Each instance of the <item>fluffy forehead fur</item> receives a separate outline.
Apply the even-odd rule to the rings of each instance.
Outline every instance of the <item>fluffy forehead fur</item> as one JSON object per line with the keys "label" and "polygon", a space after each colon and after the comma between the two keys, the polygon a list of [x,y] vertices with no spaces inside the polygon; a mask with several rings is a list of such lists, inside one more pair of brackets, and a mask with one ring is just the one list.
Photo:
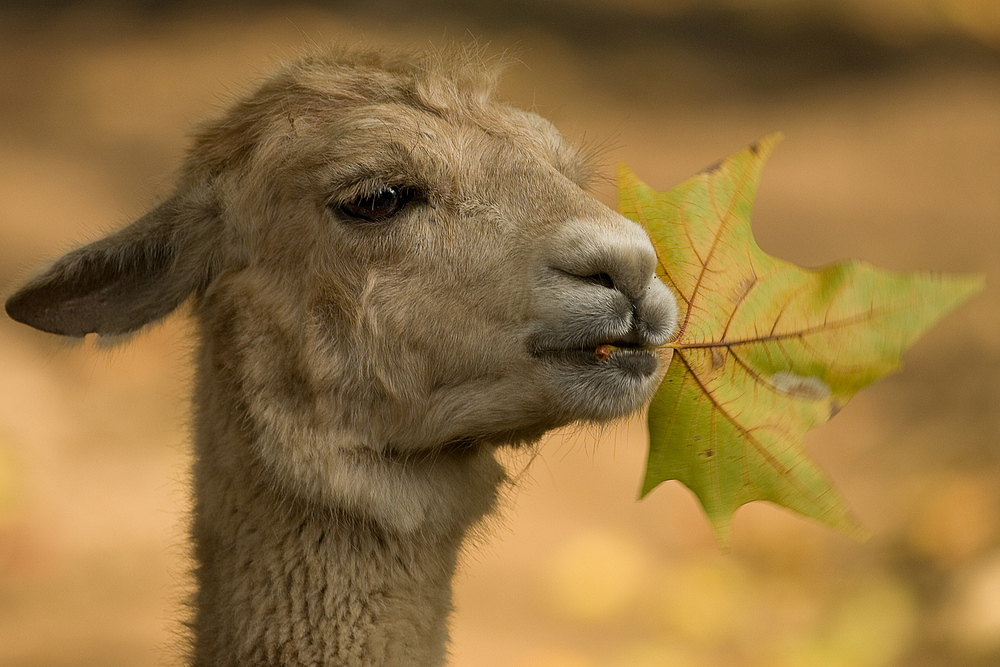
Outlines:
{"label": "fluffy forehead fur", "polygon": [[[428,121],[434,117],[452,126],[471,125],[492,136],[516,137],[524,149],[547,155],[561,171],[577,183],[586,184],[592,173],[587,159],[575,148],[566,143],[551,124],[540,117],[492,100],[497,79],[508,64],[503,57],[488,58],[480,51],[458,47],[416,53],[335,48],[304,57],[278,72],[251,96],[237,103],[220,119],[204,126],[197,134],[187,170],[199,176],[219,173],[235,166],[248,167],[256,160],[295,155],[296,159],[332,160],[342,156],[307,151],[289,151],[289,144],[318,133],[369,139],[373,145],[337,146],[344,155],[357,158],[360,149],[385,148],[405,155],[406,138],[425,133]],[[395,143],[377,138],[387,130],[404,137]],[[423,136],[431,142],[450,140],[448,136]]]}

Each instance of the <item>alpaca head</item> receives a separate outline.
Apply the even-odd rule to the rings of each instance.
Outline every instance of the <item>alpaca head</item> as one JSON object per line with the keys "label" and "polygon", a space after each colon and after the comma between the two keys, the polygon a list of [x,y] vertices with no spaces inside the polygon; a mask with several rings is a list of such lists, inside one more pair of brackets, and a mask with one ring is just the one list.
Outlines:
{"label": "alpaca head", "polygon": [[[280,72],[198,133],[173,194],[147,215],[117,233],[66,255],[7,301],[11,317],[44,330],[69,336],[125,334],[160,319],[192,295],[211,382],[206,392],[227,394],[210,409],[237,414],[232,423],[275,446],[259,445],[262,460],[300,475],[304,486],[323,486],[325,457],[346,451],[404,456],[530,441],[552,428],[577,420],[608,420],[639,409],[656,386],[655,346],[671,337],[677,321],[674,297],[654,275],[655,255],[643,231],[584,192],[589,172],[582,156],[539,116],[490,100],[493,73],[478,58],[439,53],[415,57],[345,52],[309,57]],[[614,345],[610,357],[594,353],[602,345]]]}

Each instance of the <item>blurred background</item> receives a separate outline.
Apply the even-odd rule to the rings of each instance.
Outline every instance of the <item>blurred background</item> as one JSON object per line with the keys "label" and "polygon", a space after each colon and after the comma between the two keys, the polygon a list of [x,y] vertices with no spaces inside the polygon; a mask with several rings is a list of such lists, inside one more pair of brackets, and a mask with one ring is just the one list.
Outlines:
{"label": "blurred background", "polygon": [[[1000,4],[994,0],[519,0],[504,2],[441,0],[302,3],[122,2],[105,4],[0,1],[0,292],[7,294],[48,258],[137,217],[169,188],[192,124],[213,115],[279,63],[313,44],[341,41],[422,45],[457,39],[519,54],[502,87],[502,96],[551,118],[569,137],[604,147],[597,196],[614,207],[613,165],[624,160],[650,185],[664,190],[772,130],[788,135],[766,168],[756,208],[755,231],[765,251],[810,267],[853,256],[895,269],[986,272],[987,290],[929,333],[907,356],[904,371],[863,392],[835,420],[808,435],[807,445],[875,537],[863,545],[769,505],[754,504],[737,512],[731,553],[721,555],[691,494],[670,482],[637,504],[646,440],[642,418],[602,429],[573,428],[549,437],[530,466],[514,460],[519,482],[489,538],[469,548],[456,587],[452,664],[464,667],[867,667],[994,666],[1000,664],[1000,151]],[[182,314],[122,347],[104,351],[89,343],[74,348],[0,317],[0,666],[177,665],[189,582],[186,540],[190,328]]]}

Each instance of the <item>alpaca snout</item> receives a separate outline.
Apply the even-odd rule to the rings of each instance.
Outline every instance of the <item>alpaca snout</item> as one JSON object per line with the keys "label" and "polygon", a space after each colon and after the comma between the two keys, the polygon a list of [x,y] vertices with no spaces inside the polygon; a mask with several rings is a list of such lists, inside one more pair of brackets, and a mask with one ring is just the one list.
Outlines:
{"label": "alpaca snout", "polygon": [[647,235],[638,225],[617,214],[607,210],[605,215],[591,219],[578,219],[568,222],[555,236],[549,263],[552,268],[578,280],[618,291],[631,300],[643,299],[655,271],[656,256]]}
{"label": "alpaca snout", "polygon": [[536,292],[537,300],[538,327],[528,344],[533,353],[571,349],[590,349],[604,344],[629,348],[652,348],[669,341],[677,330],[678,310],[675,294],[655,276],[656,257],[649,239],[639,226],[609,211],[609,215],[595,220],[579,220],[567,225],[557,237],[545,276]]}

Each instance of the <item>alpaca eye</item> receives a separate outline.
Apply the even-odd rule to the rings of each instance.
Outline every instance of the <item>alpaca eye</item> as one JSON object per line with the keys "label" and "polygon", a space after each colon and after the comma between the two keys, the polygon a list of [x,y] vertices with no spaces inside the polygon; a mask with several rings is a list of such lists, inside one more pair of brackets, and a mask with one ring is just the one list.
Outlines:
{"label": "alpaca eye", "polygon": [[396,214],[415,198],[415,193],[413,189],[403,186],[386,186],[370,194],[366,194],[352,201],[341,204],[337,207],[339,212],[347,217],[368,222],[383,222]]}

